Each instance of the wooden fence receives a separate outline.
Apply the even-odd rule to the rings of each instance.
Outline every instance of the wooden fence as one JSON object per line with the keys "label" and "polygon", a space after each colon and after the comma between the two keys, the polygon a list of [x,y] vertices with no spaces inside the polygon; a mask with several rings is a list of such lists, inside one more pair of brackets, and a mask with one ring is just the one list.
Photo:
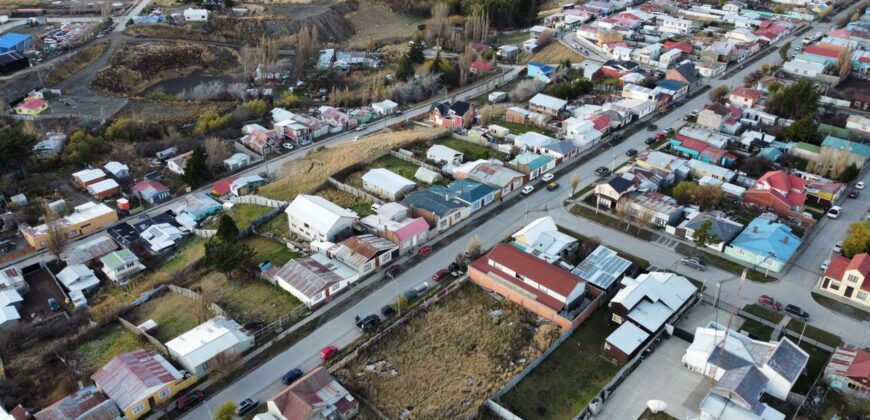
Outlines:
{"label": "wooden fence", "polygon": [[397,150],[399,151],[393,150],[390,151],[390,155],[399,159],[416,165],[428,169],[437,173],[442,173],[446,175],[450,175],[445,172],[440,168],[420,160],[415,157],[412,152],[402,149]]}
{"label": "wooden fence", "polygon": [[376,204],[384,204],[385,201],[372,195],[367,192],[360,189],[343,183],[339,181],[332,177],[328,177],[327,183],[337,189],[351,194],[357,197],[359,197]]}
{"label": "wooden fence", "polygon": [[273,332],[280,332],[286,327],[292,326],[297,321],[310,314],[310,308],[304,305],[300,305],[295,308],[275,321],[253,332],[255,338],[255,342],[259,342],[263,337]]}
{"label": "wooden fence", "polygon": [[[173,293],[178,294],[197,301],[198,302],[202,302],[202,296],[198,293],[192,290],[174,285],[170,284],[167,288]],[[219,316],[227,317],[227,315],[221,307],[216,304],[212,302],[213,303],[209,303],[209,309],[214,313]]]}
{"label": "wooden fence", "polygon": [[256,195],[244,195],[240,197],[231,197],[229,201],[234,203],[247,204],[251,204],[265,206],[269,207],[276,208],[286,207],[289,203],[285,201],[275,200],[260,196]]}
{"label": "wooden fence", "polygon": [[148,341],[156,347],[165,355],[169,356],[169,352],[167,347],[159,340],[131,323],[122,317],[118,317],[118,320],[124,328],[131,332],[140,337],[144,337]]}

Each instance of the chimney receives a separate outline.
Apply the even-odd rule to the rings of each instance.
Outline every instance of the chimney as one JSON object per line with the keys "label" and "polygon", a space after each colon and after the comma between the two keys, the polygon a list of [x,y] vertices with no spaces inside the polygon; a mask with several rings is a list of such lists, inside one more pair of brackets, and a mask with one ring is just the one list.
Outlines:
{"label": "chimney", "polygon": [[753,233],[756,234],[758,233],[758,230],[757,226],[754,226],[753,229]]}

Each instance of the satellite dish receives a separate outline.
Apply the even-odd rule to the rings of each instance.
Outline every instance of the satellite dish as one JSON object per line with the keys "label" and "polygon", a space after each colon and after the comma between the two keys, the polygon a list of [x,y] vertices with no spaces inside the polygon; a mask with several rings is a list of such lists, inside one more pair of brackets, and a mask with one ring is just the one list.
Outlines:
{"label": "satellite dish", "polygon": [[659,400],[650,400],[647,402],[647,406],[653,413],[657,413],[666,409],[668,406],[666,402]]}

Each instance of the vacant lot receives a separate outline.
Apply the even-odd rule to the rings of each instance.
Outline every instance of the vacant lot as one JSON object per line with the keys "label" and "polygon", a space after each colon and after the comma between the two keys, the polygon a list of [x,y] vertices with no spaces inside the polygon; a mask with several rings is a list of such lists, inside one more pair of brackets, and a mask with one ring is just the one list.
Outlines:
{"label": "vacant lot", "polygon": [[326,148],[319,148],[312,152],[302,159],[296,159],[286,163],[278,170],[281,179],[259,188],[259,194],[265,197],[282,200],[289,200],[302,193],[308,193],[325,183],[329,176],[341,170],[371,158],[385,154],[388,150],[415,142],[434,139],[446,134],[446,130],[434,128],[382,133],[367,137],[356,142],[346,143]]}
{"label": "vacant lot", "polygon": [[419,169],[419,166],[409,162],[400,159],[388,154],[374,161],[368,166],[371,168],[384,168],[413,181],[417,170]]}
{"label": "vacant lot", "polygon": [[316,195],[320,196],[341,207],[352,210],[357,213],[361,218],[374,213],[371,208],[371,203],[364,199],[344,191],[333,188],[326,188],[317,192]]}
{"label": "vacant lot", "polygon": [[443,145],[460,152],[464,154],[465,161],[474,161],[480,159],[496,159],[504,161],[509,157],[505,153],[483,146],[462,140],[453,138],[446,137],[434,141],[433,143]]}
{"label": "vacant lot", "polygon": [[[336,373],[347,380],[349,388],[359,392],[390,418],[399,418],[404,409],[409,407],[412,418],[470,418],[477,413],[485,400],[521,370],[525,364],[539,355],[556,338],[555,327],[547,325],[532,332],[531,325],[535,318],[520,307],[494,299],[472,284],[467,284],[402,327],[361,356],[347,368]],[[490,312],[497,309],[503,310],[500,317],[490,317]]]}
{"label": "vacant lot", "polygon": [[153,335],[164,343],[184,333],[198,325],[197,312],[191,309],[197,302],[184,296],[168,292],[141,305],[125,318],[133,324],[138,325],[148,320],[154,320],[158,325],[158,329]]}
{"label": "vacant lot", "polygon": [[614,329],[608,325],[609,316],[607,309],[600,309],[583,324],[557,349],[510,392],[501,399],[501,403],[515,414],[525,419],[570,418],[580,412],[612,377],[621,368],[603,358],[604,340]]}
{"label": "vacant lot", "polygon": [[290,294],[276,286],[258,278],[253,278],[245,280],[239,279],[227,280],[223,274],[211,272],[201,278],[194,287],[200,288],[215,303],[226,311],[234,319],[241,324],[253,322],[271,322],[288,313],[301,303]]}
{"label": "vacant lot", "polygon": [[584,56],[575,52],[571,49],[558,42],[553,41],[542,49],[536,52],[527,58],[525,62],[533,61],[548,64],[560,64],[566,60],[570,61],[572,64],[582,62],[585,58]]}
{"label": "vacant lot", "polygon": [[495,122],[495,124],[509,129],[512,134],[519,135],[531,131],[550,136],[554,136],[553,130],[547,128],[543,128],[537,127],[533,125],[523,124],[518,123],[504,120],[500,120]]}
{"label": "vacant lot", "polygon": [[290,260],[297,258],[302,255],[292,251],[282,243],[260,236],[252,235],[243,239],[242,242],[251,247],[255,251],[254,262],[259,263],[267,261],[271,261],[273,265],[280,267]]}
{"label": "vacant lot", "polygon": [[[224,213],[233,218],[238,229],[242,230],[248,227],[250,223],[272,210],[271,207],[253,204],[235,204],[232,208]],[[219,215],[210,222],[208,228],[217,229],[220,217]]]}
{"label": "vacant lot", "polygon": [[97,337],[82,344],[74,352],[79,358],[79,363],[78,368],[88,376],[104,365],[115,356],[138,349],[156,350],[150,343],[125,329],[119,324],[115,324]]}
{"label": "vacant lot", "polygon": [[347,40],[348,45],[359,47],[366,47],[376,43],[396,41],[404,39],[410,39],[417,30],[417,25],[423,22],[421,18],[393,12],[386,4],[364,1],[359,4],[359,9],[355,12],[351,13],[346,16],[356,30],[356,34]]}

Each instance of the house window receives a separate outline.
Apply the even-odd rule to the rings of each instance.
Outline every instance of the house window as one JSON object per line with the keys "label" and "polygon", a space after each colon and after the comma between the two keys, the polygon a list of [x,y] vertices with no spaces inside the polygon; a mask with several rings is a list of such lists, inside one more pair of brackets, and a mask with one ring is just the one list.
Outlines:
{"label": "house window", "polygon": [[365,264],[362,271],[367,272],[373,269],[373,264],[372,262],[368,262],[370,263]]}
{"label": "house window", "polygon": [[138,414],[144,411],[144,403],[139,403],[139,404],[133,407],[132,409],[132,413],[134,414]]}
{"label": "house window", "polygon": [[866,292],[858,292],[857,294],[857,298],[860,300],[862,300],[866,301],[868,296]]}
{"label": "house window", "polygon": [[833,290],[839,290],[840,284],[839,282],[831,282],[830,288]]}
{"label": "house window", "polygon": [[171,392],[171,389],[168,387],[166,387],[160,391],[159,396],[162,400],[163,399],[169,396]]}
{"label": "house window", "polygon": [[623,318],[620,316],[614,313],[612,316],[612,321],[618,324],[622,324],[623,322]]}
{"label": "house window", "polygon": [[847,279],[849,282],[856,283],[858,282],[858,278],[856,275],[852,274],[851,274],[847,276]]}

